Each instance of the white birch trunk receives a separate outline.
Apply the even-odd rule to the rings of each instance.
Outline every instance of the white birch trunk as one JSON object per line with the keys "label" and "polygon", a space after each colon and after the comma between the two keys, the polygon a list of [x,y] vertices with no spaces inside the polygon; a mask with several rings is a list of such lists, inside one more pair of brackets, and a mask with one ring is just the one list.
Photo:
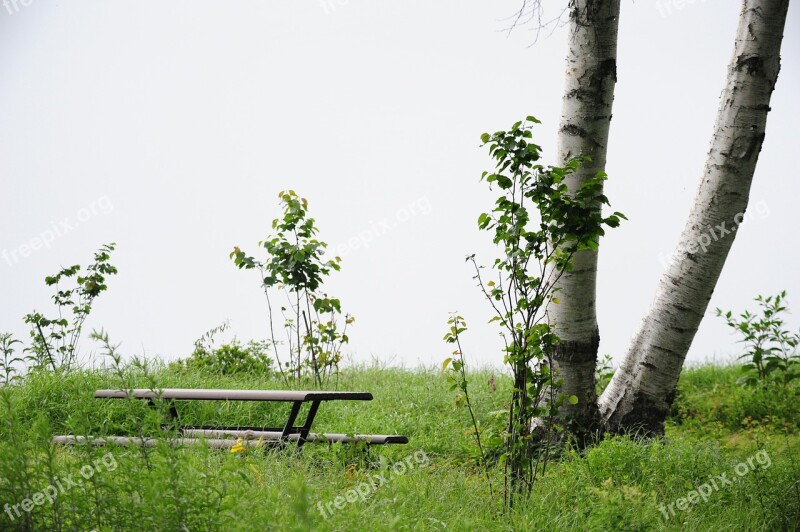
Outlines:
{"label": "white birch trunk", "polygon": [[[607,146],[616,78],[617,37],[620,0],[573,0],[570,4],[569,47],[566,62],[566,78],[558,140],[558,158],[561,164],[578,155],[590,156],[592,161],[586,164],[567,182],[573,192],[587,179],[605,170]],[[559,415],[574,429],[580,427],[589,428],[597,418],[595,383],[594,378],[599,338],[595,301],[596,295],[597,252],[585,251],[574,256],[574,269],[564,274],[558,283],[560,304],[548,307],[549,319],[562,341],[553,358],[553,364],[563,382],[559,394],[578,396],[578,405],[564,404]]]}
{"label": "white birch trunk", "polygon": [[764,138],[769,105],[780,67],[780,49],[789,0],[745,0],[740,17],[734,51],[721,101],[702,180],[697,191],[693,208],[668,267],[661,279],[651,306],[632,342],[626,357],[599,401],[600,412],[612,432],[642,431],[653,434],[661,433],[687,352],[703,317],[735,236],[735,230],[746,209],[753,175]]}

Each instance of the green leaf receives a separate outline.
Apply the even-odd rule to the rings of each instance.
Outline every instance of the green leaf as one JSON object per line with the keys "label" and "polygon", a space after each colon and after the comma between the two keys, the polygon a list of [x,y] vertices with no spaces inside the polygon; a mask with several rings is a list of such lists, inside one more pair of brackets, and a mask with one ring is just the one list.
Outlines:
{"label": "green leaf", "polygon": [[453,359],[448,357],[448,358],[445,359],[442,364],[441,372],[444,373],[450,363],[451,363],[452,360]]}

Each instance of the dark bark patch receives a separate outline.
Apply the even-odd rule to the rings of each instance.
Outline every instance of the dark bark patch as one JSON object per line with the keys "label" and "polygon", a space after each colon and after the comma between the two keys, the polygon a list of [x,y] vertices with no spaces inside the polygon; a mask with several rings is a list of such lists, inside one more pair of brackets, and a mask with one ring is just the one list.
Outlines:
{"label": "dark bark patch", "polygon": [[755,154],[756,156],[760,153],[765,137],[765,133],[762,133],[752,138],[742,158],[745,160],[751,160]]}
{"label": "dark bark patch", "polygon": [[613,412],[608,422],[608,431],[618,434],[629,434],[647,437],[659,437],[664,435],[664,424],[675,395],[674,389],[663,402],[644,394],[640,391],[635,391],[631,404],[626,405],[627,412],[623,415],[618,412]]}
{"label": "dark bark patch", "polygon": [[735,67],[734,67],[737,72],[745,71],[748,75],[755,76],[764,76],[765,72],[764,63],[762,58],[758,56],[739,56],[736,60]]}
{"label": "dark bark patch", "polygon": [[553,355],[553,359],[558,362],[577,363],[586,363],[596,361],[597,354],[599,346],[599,331],[596,330],[590,341],[566,341],[562,340],[555,348]]}
{"label": "dark bark patch", "polygon": [[585,129],[573,124],[566,124],[561,129],[561,133],[565,134],[565,135],[578,137],[582,139],[591,143],[595,147],[602,147]]}
{"label": "dark bark patch", "polygon": [[580,449],[596,444],[601,439],[603,434],[601,419],[595,396],[594,398],[588,398],[584,408],[572,413],[572,415],[565,418],[560,416],[559,420],[563,425],[571,441]]}
{"label": "dark bark patch", "polygon": [[697,312],[693,309],[677,303],[672,305],[673,306],[671,307],[680,312],[686,313],[697,314]]}
{"label": "dark bark patch", "polygon": [[592,85],[600,90],[605,80],[609,79],[615,83],[617,80],[617,75],[616,62],[615,58],[609,58],[600,62],[596,69],[593,70],[591,79]]}

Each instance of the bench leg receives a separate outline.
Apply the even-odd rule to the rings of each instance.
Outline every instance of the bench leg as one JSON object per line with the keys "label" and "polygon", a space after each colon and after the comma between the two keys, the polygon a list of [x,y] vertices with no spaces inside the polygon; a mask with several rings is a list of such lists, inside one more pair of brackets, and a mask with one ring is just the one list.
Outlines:
{"label": "bench leg", "polygon": [[301,448],[306,441],[319,407],[321,401],[312,401],[311,405],[303,425],[299,427],[295,426],[296,421],[303,403],[302,401],[294,401],[289,416],[281,434],[280,441],[284,442],[288,440],[288,435],[298,433],[297,449]]}
{"label": "bench leg", "polygon": [[297,447],[301,448],[306,441],[306,439],[309,433],[314,419],[317,413],[321,401],[313,401],[311,405],[304,424],[301,428],[299,438],[297,443]]}
{"label": "bench leg", "polygon": [[302,405],[302,401],[294,401],[289,416],[285,425],[282,431],[281,437],[281,441],[287,440],[289,434],[293,433],[294,425]]}

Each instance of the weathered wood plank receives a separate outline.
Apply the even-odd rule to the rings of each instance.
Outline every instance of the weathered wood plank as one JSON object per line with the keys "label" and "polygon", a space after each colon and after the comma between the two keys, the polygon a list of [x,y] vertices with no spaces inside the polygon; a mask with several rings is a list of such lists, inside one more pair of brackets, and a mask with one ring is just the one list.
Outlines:
{"label": "weathered wood plank", "polygon": [[[309,433],[305,439],[306,442],[316,442],[320,443],[331,442],[346,442],[365,441],[371,444],[408,444],[408,437],[399,435],[372,435],[360,434],[350,435],[334,433]],[[267,431],[223,429],[184,429],[184,435],[195,436],[200,436],[208,438],[224,438],[228,437],[241,438],[245,440],[257,440],[261,438],[267,441],[271,441],[280,439],[281,432]],[[290,434],[286,438],[291,441],[299,440],[299,434]]]}
{"label": "weathered wood plank", "polygon": [[167,388],[156,390],[144,389],[122,390],[103,389],[95,391],[94,398],[125,398],[132,397],[140,399],[157,399],[155,398],[182,400],[218,400],[241,401],[269,401],[290,402],[303,401],[360,400],[369,401],[374,398],[370,392],[331,391],[258,390],[199,389],[198,389]]}
{"label": "weathered wood plank", "polygon": [[[221,449],[231,448],[238,443],[245,447],[253,448],[257,446],[260,441],[273,442],[280,441],[281,432],[249,431],[240,431],[240,434],[231,434],[235,431],[192,430],[186,432],[186,436],[201,436],[197,437],[183,437],[168,441],[174,444],[182,446],[189,445],[197,445],[204,441],[209,447]],[[155,438],[149,438],[114,436],[91,438],[84,436],[61,435],[53,437],[52,443],[62,445],[74,445],[90,443],[96,446],[104,446],[110,443],[122,446],[141,446],[152,447],[156,446],[159,440]],[[339,442],[346,443],[364,441],[371,445],[400,444],[408,444],[408,437],[396,435],[356,435],[350,436],[343,434],[322,434],[310,433],[305,441],[319,443]],[[292,434],[287,437],[287,441],[295,441],[299,440],[299,434]],[[214,435],[218,437],[209,437]]]}

